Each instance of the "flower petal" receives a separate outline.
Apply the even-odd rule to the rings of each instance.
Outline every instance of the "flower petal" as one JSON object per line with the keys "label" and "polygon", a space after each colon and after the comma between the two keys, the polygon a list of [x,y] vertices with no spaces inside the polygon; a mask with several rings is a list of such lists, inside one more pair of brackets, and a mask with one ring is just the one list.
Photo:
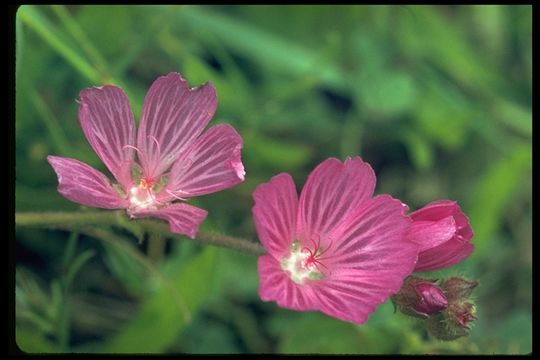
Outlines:
{"label": "flower petal", "polygon": [[168,221],[170,226],[170,230],[175,233],[182,234],[194,239],[200,225],[207,215],[207,211],[184,203],[175,203],[157,210],[143,210],[131,213],[132,218],[155,217]]}
{"label": "flower petal", "polygon": [[144,155],[140,158],[145,177],[157,178],[172,165],[182,151],[200,135],[214,114],[217,106],[217,99],[215,90],[211,83],[207,83],[199,87],[190,89],[186,80],[177,73],[169,73],[168,75],[160,77],[153,83],[146,96],[143,107],[137,141],[137,145]]}
{"label": "flower petal", "polygon": [[127,96],[121,88],[111,85],[96,87],[83,90],[80,95],[79,120],[84,133],[91,146],[120,184],[128,188],[131,179],[130,172],[134,156],[135,132],[135,124]]}
{"label": "flower petal", "polygon": [[401,274],[390,269],[382,270],[337,269],[331,273],[329,277],[314,285],[314,292],[317,296],[320,311],[330,316],[357,324],[361,324],[367,321],[370,314],[373,313],[378,305],[386,301],[389,297],[400,289],[404,278]]}
{"label": "flower petal", "polygon": [[58,185],[58,192],[71,201],[87,206],[110,209],[124,208],[128,206],[128,201],[121,198],[111,185],[108,178],[102,173],[86,164],[74,159],[54,156],[48,156],[47,159],[57,174],[59,184]]}
{"label": "flower petal", "polygon": [[424,272],[433,271],[449,267],[459,263],[468,257],[474,251],[474,246],[460,237],[459,235],[450,240],[438,246],[419,253],[418,257],[418,261],[414,270],[416,272]]}
{"label": "flower petal", "polygon": [[300,197],[299,214],[298,218],[297,231],[300,238],[305,241],[324,239],[326,235],[340,220],[344,218],[361,203],[372,196],[376,181],[375,175],[370,165],[362,161],[359,157],[349,158],[342,164],[338,159],[330,158],[321,163],[309,176]]}
{"label": "flower petal", "polygon": [[[172,192],[176,197],[185,198],[212,193],[224,189],[237,185],[244,180],[245,173],[241,159],[242,138],[230,125],[222,124],[212,127],[196,140],[173,165],[166,190],[170,193]],[[161,192],[167,195],[167,191]]]}
{"label": "flower petal", "polygon": [[457,230],[455,221],[452,216],[448,216],[437,221],[425,221],[419,220],[412,223],[407,234],[408,239],[419,245],[419,251],[423,251],[437,246],[451,239],[455,235]]}
{"label": "flower petal", "polygon": [[446,217],[451,216],[455,213],[456,209],[459,207],[455,201],[447,200],[439,200],[430,203],[419,209],[411,213],[410,216],[414,221],[422,220],[425,221],[436,221]]}
{"label": "flower petal", "polygon": [[366,202],[353,213],[342,221],[328,237],[327,261],[322,259],[331,271],[335,269],[353,268],[368,271],[392,271],[396,277],[403,278],[411,273],[416,262],[418,250],[416,244],[408,240],[405,236],[411,221],[405,215],[406,207],[398,200],[388,195],[379,195]]}
{"label": "flower petal", "polygon": [[411,213],[410,216],[414,221],[437,221],[445,217],[451,216],[453,217],[459,234],[466,240],[470,240],[473,236],[473,232],[467,217],[462,211],[460,207],[456,201],[446,200],[438,200],[440,201],[435,201],[427,205],[422,208]]}
{"label": "flower petal", "polygon": [[278,261],[270,255],[265,255],[258,258],[258,270],[260,282],[259,287],[259,295],[263,301],[276,301],[279,306],[285,308],[300,311],[317,310],[318,308],[314,303],[315,295],[311,286],[299,286],[292,281],[287,274],[282,270]]}
{"label": "flower petal", "polygon": [[268,252],[272,256],[279,260],[288,253],[295,236],[296,219],[298,202],[297,194],[293,180],[289,174],[284,173],[275,176],[267,183],[262,184],[257,187],[253,194],[255,205],[252,210],[255,224],[258,236],[263,246]]}

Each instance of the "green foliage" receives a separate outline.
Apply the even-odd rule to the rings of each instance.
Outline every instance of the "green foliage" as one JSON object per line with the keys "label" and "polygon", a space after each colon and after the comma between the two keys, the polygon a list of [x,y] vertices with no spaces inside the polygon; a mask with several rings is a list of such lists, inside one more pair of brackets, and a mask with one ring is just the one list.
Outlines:
{"label": "green foliage", "polygon": [[169,260],[170,273],[166,272],[166,276],[174,279],[171,287],[166,283],[161,282],[152,295],[141,304],[136,316],[121,328],[119,332],[106,342],[104,346],[105,352],[114,353],[143,353],[162,352],[171,344],[204,300],[211,288],[214,262],[216,249],[207,247],[203,252],[192,259],[185,265],[175,263],[174,258]]}
{"label": "green foliage", "polygon": [[389,192],[415,209],[437,199],[456,199],[471,219],[476,249],[472,256],[454,269],[437,272],[434,276],[461,274],[478,281],[478,319],[468,338],[443,343],[428,336],[418,322],[394,313],[390,301],[378,307],[365,325],[356,326],[316,313],[296,313],[258,299],[257,259],[222,248],[200,248],[178,237],[158,240],[146,233],[139,222],[118,218],[118,224],[68,232],[17,228],[16,343],[25,352],[216,353],[461,354],[528,353],[532,347],[532,176],[532,6],[62,6],[24,5],[18,10],[15,21],[16,40],[15,199],[16,211],[79,211],[81,207],[62,198],[56,190],[57,180],[45,157],[50,154],[76,158],[107,174],[107,170],[87,143],[77,120],[77,96],[83,88],[113,83],[126,90],[138,122],[146,91],[156,77],[172,71],[181,72],[194,87],[210,80],[216,87],[219,101],[218,110],[211,124],[230,122],[244,138],[243,160],[248,173],[244,184],[194,201],[210,213],[202,229],[252,239],[256,238],[251,212],[253,188],[280,172],[290,172],[300,190],[309,172],[324,158],[360,155],[373,166],[378,178],[377,193]]}

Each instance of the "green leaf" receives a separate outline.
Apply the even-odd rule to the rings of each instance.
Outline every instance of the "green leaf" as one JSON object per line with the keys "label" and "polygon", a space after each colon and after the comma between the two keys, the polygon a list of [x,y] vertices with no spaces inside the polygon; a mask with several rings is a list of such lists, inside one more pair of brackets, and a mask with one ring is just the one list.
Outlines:
{"label": "green leaf", "polygon": [[425,137],[420,136],[419,134],[411,131],[405,131],[402,136],[406,146],[409,152],[409,155],[417,169],[423,171],[427,170],[431,168],[433,163],[433,152],[430,144]]}
{"label": "green leaf", "polygon": [[135,295],[139,296],[145,293],[148,284],[147,280],[146,269],[135,258],[118,246],[114,246],[107,243],[102,243],[106,251],[104,261],[113,276],[117,278],[126,287],[128,291]]}
{"label": "green leaf", "polygon": [[252,158],[261,166],[267,166],[284,171],[300,167],[308,161],[311,155],[311,150],[307,145],[277,140],[272,139],[259,134],[252,133],[244,136],[244,140],[245,156]]}
{"label": "green leaf", "polygon": [[100,76],[92,66],[58,34],[58,32],[52,24],[41,14],[40,7],[31,5],[24,5],[18,10],[17,14],[23,23],[33,30],[61,55],[84,76],[93,83],[100,83]]}
{"label": "green leaf", "polygon": [[410,75],[403,73],[390,71],[380,68],[378,72],[372,72],[365,76],[361,76],[356,87],[359,104],[359,108],[366,108],[367,111],[377,114],[382,114],[388,116],[400,114],[410,109],[414,102],[416,94],[414,84]]}
{"label": "green leaf", "polygon": [[532,115],[531,111],[513,102],[502,99],[498,99],[498,101],[494,102],[492,109],[492,114],[496,119],[507,127],[523,136],[530,138],[532,137]]}
{"label": "green leaf", "polygon": [[[301,75],[310,74],[331,86],[343,89],[343,75],[338,67],[333,63],[324,60],[317,52],[263,30],[247,23],[200,7],[190,6],[178,12],[178,20],[195,29],[203,28],[212,33],[232,49],[265,67],[272,70],[297,76]],[[165,11],[170,11],[166,8],[161,9]]]}
{"label": "green leaf", "polygon": [[487,256],[486,251],[490,243],[493,233],[502,225],[506,207],[514,198],[515,193],[521,190],[524,183],[524,178],[531,176],[532,162],[532,150],[530,145],[520,145],[511,150],[506,157],[495,163],[491,166],[477,182],[472,193],[473,194],[468,205],[470,218],[475,235],[473,241],[476,247],[476,252],[482,256]]}
{"label": "green leaf", "polygon": [[[196,313],[205,299],[211,288],[210,284],[214,273],[215,257],[216,253],[215,248],[207,247],[184,266],[171,266],[171,272],[167,277],[172,279],[174,291],[164,284],[160,283],[154,294],[144,301],[134,319],[129,322],[105,344],[102,351],[113,353],[155,353],[163,351],[170,346],[187,324],[186,315],[181,307],[186,306],[192,316]],[[177,303],[181,301],[184,305]]]}

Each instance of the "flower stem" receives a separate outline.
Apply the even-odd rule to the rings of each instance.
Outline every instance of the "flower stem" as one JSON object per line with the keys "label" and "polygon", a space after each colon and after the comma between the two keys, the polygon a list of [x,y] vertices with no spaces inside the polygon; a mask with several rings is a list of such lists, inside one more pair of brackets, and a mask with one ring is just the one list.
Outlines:
{"label": "flower stem", "polygon": [[166,240],[161,234],[153,233],[149,235],[148,244],[148,256],[154,263],[159,264],[163,258],[165,250]]}
{"label": "flower stem", "polygon": [[[78,226],[93,225],[107,225],[125,228],[127,218],[124,211],[119,210],[115,211],[68,212],[20,212],[15,214],[15,223],[17,227],[36,227],[52,229],[71,230],[77,229]],[[257,243],[246,239],[228,236],[215,233],[203,232],[199,232],[193,241],[200,243],[220,246],[229,248],[256,256],[263,255],[266,251]],[[143,219],[134,221],[151,234],[161,235],[163,239],[168,238],[177,238],[179,235],[171,233],[166,223],[157,220]],[[192,240],[186,237],[182,238]]]}

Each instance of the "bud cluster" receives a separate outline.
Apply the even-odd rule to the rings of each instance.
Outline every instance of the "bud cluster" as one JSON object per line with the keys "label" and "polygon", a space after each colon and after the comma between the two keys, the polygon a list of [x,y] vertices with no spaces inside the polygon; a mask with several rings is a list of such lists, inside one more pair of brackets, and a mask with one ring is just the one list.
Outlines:
{"label": "bud cluster", "polygon": [[458,277],[451,277],[445,280],[425,279],[413,276],[409,276],[404,282],[402,288],[392,299],[397,309],[407,315],[423,319],[428,332],[435,337],[442,340],[451,340],[468,335],[472,321],[476,320],[475,306],[470,297],[473,290],[479,283],[475,281],[471,281]]}

